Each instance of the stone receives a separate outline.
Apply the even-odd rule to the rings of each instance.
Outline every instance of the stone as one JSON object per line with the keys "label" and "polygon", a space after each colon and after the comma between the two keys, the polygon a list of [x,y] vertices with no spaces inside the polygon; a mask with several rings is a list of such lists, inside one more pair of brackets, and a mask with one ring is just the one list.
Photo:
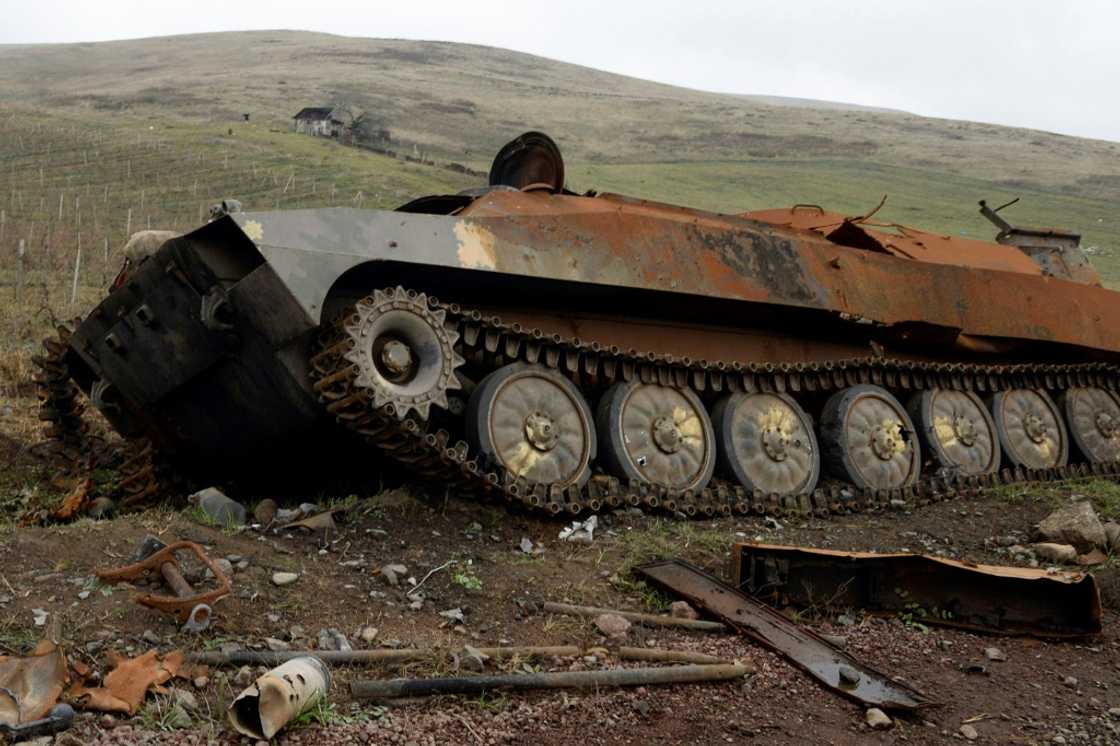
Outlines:
{"label": "stone", "polygon": [[1078,678],[1068,675],[1064,677],[1062,682],[1064,686],[1072,689],[1076,689],[1079,684]]}
{"label": "stone", "polygon": [[200,690],[205,689],[209,686],[210,681],[209,677],[204,675],[196,676],[192,681],[192,683],[195,688]]}
{"label": "stone", "polygon": [[616,614],[608,614],[600,614],[595,620],[595,624],[599,631],[610,640],[615,641],[622,641],[627,637],[631,626],[630,622],[624,618]]}
{"label": "stone", "polygon": [[1077,563],[1082,566],[1095,566],[1107,562],[1108,556],[1098,549],[1094,549],[1077,557]]}
{"label": "stone", "polygon": [[1103,527],[1090,502],[1086,501],[1074,501],[1053,512],[1038,524],[1038,535],[1047,542],[1073,545],[1080,553],[1088,552],[1096,548],[1107,546],[1107,538]]}
{"label": "stone", "polygon": [[193,693],[185,689],[175,688],[171,690],[171,697],[174,702],[180,705],[189,711],[193,711],[197,710],[199,706],[197,698]]}
{"label": "stone", "polygon": [[248,686],[253,682],[255,678],[253,670],[250,666],[242,666],[233,677],[233,681],[236,686],[243,688]]}
{"label": "stone", "polygon": [[291,649],[291,645],[286,642],[277,638],[271,637],[264,638],[264,643],[270,651],[286,651]]}
{"label": "stone", "polygon": [[1110,717],[1116,718],[1120,718],[1120,707],[1113,707],[1109,708],[1107,712]]}
{"label": "stone", "polygon": [[352,647],[345,635],[335,628],[329,628],[327,629],[320,629],[318,635],[318,650],[351,651]]}
{"label": "stone", "polygon": [[143,642],[156,647],[162,643],[162,639],[150,629],[146,629],[142,634],[141,638]]}
{"label": "stone", "polygon": [[107,497],[99,497],[92,501],[86,511],[88,516],[94,519],[102,519],[107,518],[114,512],[116,505],[114,501]]}
{"label": "stone", "polygon": [[365,644],[370,645],[375,641],[378,635],[379,631],[377,627],[367,625],[360,627],[355,636],[362,640]]}
{"label": "stone", "polygon": [[700,617],[699,613],[690,605],[686,601],[681,600],[672,602],[670,606],[670,615],[675,618],[693,620],[698,620]]}
{"label": "stone", "polygon": [[381,567],[381,575],[390,586],[397,587],[400,581],[408,572],[407,566],[400,564],[390,564]]}
{"label": "stone", "polygon": [[995,647],[987,647],[984,652],[986,658],[990,661],[1007,661],[1007,656],[1003,651]]}
{"label": "stone", "polygon": [[1107,549],[1114,553],[1120,553],[1120,523],[1110,522],[1103,523],[1103,527],[1108,545]]}
{"label": "stone", "polygon": [[861,674],[856,670],[849,666],[845,666],[841,665],[838,670],[838,675],[841,683],[850,686],[858,684],[861,678]]}
{"label": "stone", "polygon": [[223,528],[239,527],[245,525],[247,514],[244,506],[228,497],[217,488],[209,487],[192,494],[188,497],[188,501],[199,508],[214,523]]}
{"label": "stone", "polygon": [[264,499],[258,503],[254,509],[254,522],[265,525],[271,524],[275,520],[279,505],[273,499]]}
{"label": "stone", "polygon": [[522,553],[531,555],[533,553],[534,545],[533,541],[528,536],[524,536],[520,539],[519,548]]}
{"label": "stone", "polygon": [[892,727],[893,721],[880,708],[869,708],[865,714],[865,720],[867,725],[874,730],[885,730]]}
{"label": "stone", "polygon": [[960,734],[967,740],[971,741],[976,740],[979,736],[979,734],[975,727],[969,724],[963,724],[959,730]]}
{"label": "stone", "polygon": [[81,600],[85,600],[89,598],[92,592],[88,591],[82,591],[78,593],[78,598]]}
{"label": "stone", "polygon": [[1077,559],[1077,552],[1076,548],[1068,544],[1044,543],[1039,543],[1032,546],[1035,553],[1039,558],[1050,562],[1063,563],[1074,563]]}
{"label": "stone", "polygon": [[480,672],[484,670],[486,661],[489,657],[476,648],[470,645],[465,645],[460,656],[460,663],[461,667],[467,670],[475,672]]}
{"label": "stone", "polygon": [[[228,559],[220,558],[215,560],[215,564],[225,577],[230,578],[233,574],[233,564]],[[205,579],[210,579],[214,578],[214,575],[210,568],[207,568],[204,575]]]}
{"label": "stone", "polygon": [[281,587],[290,585],[296,582],[300,577],[298,573],[290,572],[278,571],[273,573],[271,580],[274,585]]}

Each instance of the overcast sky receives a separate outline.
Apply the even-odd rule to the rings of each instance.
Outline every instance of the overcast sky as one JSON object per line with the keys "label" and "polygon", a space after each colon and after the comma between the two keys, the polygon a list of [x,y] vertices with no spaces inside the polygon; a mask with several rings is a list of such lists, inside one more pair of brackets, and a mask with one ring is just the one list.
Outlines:
{"label": "overcast sky", "polygon": [[1120,1],[1107,0],[761,0],[669,2],[654,0],[519,2],[443,0],[345,2],[341,0],[226,0],[212,4],[193,0],[9,0],[0,11],[0,43],[92,41],[223,30],[288,28],[361,36],[464,41],[513,49],[629,75],[708,90],[814,98],[902,109],[925,115],[1007,124],[1120,141]]}

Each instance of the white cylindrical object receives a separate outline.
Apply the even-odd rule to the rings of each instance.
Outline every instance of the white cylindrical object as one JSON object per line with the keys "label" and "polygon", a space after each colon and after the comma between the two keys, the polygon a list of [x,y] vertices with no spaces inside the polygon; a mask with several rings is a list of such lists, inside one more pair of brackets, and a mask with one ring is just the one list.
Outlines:
{"label": "white cylindrical object", "polygon": [[324,661],[312,656],[305,656],[290,660],[264,674],[238,696],[230,706],[227,712],[231,724],[236,731],[252,738],[269,740],[290,721],[325,697],[330,687],[330,673]]}

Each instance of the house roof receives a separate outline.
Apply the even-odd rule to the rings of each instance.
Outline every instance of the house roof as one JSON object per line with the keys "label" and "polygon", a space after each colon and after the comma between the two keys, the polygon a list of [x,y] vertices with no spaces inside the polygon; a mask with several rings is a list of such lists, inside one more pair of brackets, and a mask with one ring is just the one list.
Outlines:
{"label": "house roof", "polygon": [[292,118],[300,120],[322,120],[329,119],[334,108],[328,107],[304,107]]}

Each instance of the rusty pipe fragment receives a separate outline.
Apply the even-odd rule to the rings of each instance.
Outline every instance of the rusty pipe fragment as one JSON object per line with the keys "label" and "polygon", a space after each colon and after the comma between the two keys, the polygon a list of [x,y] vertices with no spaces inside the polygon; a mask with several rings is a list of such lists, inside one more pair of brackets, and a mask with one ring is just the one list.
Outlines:
{"label": "rusty pipe fragment", "polygon": [[734,664],[717,665],[688,665],[652,668],[616,669],[596,671],[566,672],[417,679],[359,680],[351,683],[351,694],[356,699],[384,699],[400,697],[442,694],[479,694],[497,689],[512,689],[517,690],[571,688],[583,689],[605,687],[636,686],[730,680],[739,678],[751,672],[750,667]]}
{"label": "rusty pipe fragment", "polygon": [[[633,661],[683,663],[698,664],[729,664],[728,660],[720,657],[692,651],[648,648],[628,647],[624,646],[618,649],[619,659]],[[743,662],[736,662],[742,665],[754,672],[754,665]]]}
{"label": "rusty pipe fragment", "polygon": [[694,630],[726,633],[731,631],[725,624],[716,621],[684,619],[668,616],[615,610],[611,609],[552,602],[544,602],[541,609],[545,612],[590,617],[596,617],[603,614],[611,614],[616,615],[635,623],[645,626],[677,627]]}
{"label": "rusty pipe fragment", "polygon": [[[307,656],[314,656],[327,663],[343,665],[350,664],[388,665],[427,659],[450,652],[446,650],[412,648],[407,649],[350,650],[346,651],[316,650],[264,651],[235,651],[231,652],[211,651],[196,653],[189,656],[191,662],[209,665],[276,665],[292,659]],[[490,659],[499,660],[517,657],[524,658],[573,657],[582,654],[578,646],[510,647],[479,648],[479,652]]]}

